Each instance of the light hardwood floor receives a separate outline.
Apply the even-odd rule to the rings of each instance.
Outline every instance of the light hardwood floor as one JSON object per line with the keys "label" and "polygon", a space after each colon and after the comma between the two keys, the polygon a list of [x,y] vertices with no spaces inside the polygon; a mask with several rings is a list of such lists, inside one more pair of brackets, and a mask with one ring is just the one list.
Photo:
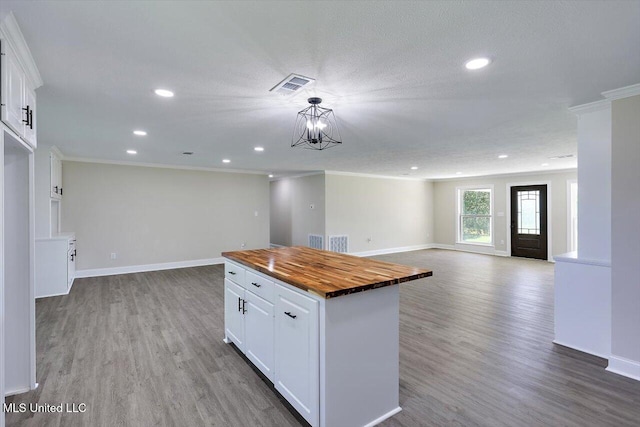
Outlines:
{"label": "light hardwood floor", "polygon": [[[379,259],[433,269],[435,276],[401,285],[400,342],[400,398],[403,411],[382,424],[391,426],[640,426],[640,383],[605,371],[606,361],[552,344],[553,334],[553,265],[547,262],[435,250],[428,250],[375,257]],[[223,343],[223,267],[215,266],[76,280],[70,296],[42,299],[37,302],[38,389],[6,400],[18,403],[87,403],[87,411],[82,414],[6,414],[7,426],[202,426],[297,426],[301,425],[266,383],[232,347]]]}

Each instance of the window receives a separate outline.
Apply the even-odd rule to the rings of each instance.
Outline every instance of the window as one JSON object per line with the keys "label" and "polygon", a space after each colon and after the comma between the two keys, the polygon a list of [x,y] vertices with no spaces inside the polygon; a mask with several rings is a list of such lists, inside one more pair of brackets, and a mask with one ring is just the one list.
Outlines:
{"label": "window", "polygon": [[458,215],[458,242],[471,244],[490,245],[493,243],[492,228],[492,188],[463,188],[465,189],[458,189],[459,204]]}

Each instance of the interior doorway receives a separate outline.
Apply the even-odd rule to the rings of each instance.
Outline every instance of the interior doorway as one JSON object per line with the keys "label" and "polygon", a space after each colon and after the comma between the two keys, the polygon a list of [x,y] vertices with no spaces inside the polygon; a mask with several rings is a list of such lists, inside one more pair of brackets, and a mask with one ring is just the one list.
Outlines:
{"label": "interior doorway", "polygon": [[547,185],[528,185],[511,187],[511,205],[510,209],[511,217],[510,229],[511,233],[511,255],[514,256],[548,260],[547,196]]}

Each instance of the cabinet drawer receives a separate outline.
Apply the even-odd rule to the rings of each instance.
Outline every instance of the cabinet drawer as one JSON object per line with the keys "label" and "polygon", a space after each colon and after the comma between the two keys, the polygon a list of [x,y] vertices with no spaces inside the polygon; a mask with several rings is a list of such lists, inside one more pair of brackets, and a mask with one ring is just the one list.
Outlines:
{"label": "cabinet drawer", "polygon": [[245,287],[245,269],[233,263],[229,262],[225,262],[225,278],[226,278],[238,284],[243,287]]}
{"label": "cabinet drawer", "polygon": [[245,280],[245,287],[252,292],[270,303],[274,303],[274,283],[271,281],[250,271],[247,270]]}

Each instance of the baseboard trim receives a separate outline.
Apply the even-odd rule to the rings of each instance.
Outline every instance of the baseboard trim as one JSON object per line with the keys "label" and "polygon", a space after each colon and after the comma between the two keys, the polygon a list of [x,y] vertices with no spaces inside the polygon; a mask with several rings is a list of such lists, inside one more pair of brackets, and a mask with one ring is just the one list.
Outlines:
{"label": "baseboard trim", "polygon": [[585,353],[589,354],[605,359],[609,359],[611,355],[588,349],[578,346],[570,344],[567,343],[556,339],[555,338],[552,342],[555,344],[575,350]]}
{"label": "baseboard trim", "polygon": [[363,427],[372,427],[377,425],[396,414],[400,412],[401,412],[402,408],[399,406],[386,413],[380,417],[370,422]]}
{"label": "baseboard trim", "polygon": [[77,270],[74,278],[83,278],[98,277],[114,275],[165,270],[220,264],[224,264],[224,258],[219,257],[217,258],[182,261],[152,264],[127,266],[120,267]]}
{"label": "baseboard trim", "polygon": [[454,245],[434,243],[431,248],[438,249],[449,250],[480,254],[497,256],[506,257],[510,256],[507,251],[497,250],[489,246],[478,246],[479,249],[475,249],[472,245]]}
{"label": "baseboard trim", "polygon": [[348,253],[351,255],[362,257],[366,257],[380,255],[390,254],[404,252],[420,250],[429,249],[433,248],[433,244],[424,244],[420,245],[417,245],[401,247],[382,249],[367,251]]}
{"label": "baseboard trim", "polygon": [[61,296],[65,296],[69,294],[69,292],[65,292],[61,293],[57,293],[53,294],[41,295],[36,296],[36,299],[46,298],[53,297]]}
{"label": "baseboard trim", "polygon": [[7,397],[19,394],[25,393],[31,391],[31,388],[29,387],[24,387],[22,388],[16,389],[8,391],[5,391],[5,397]]}
{"label": "baseboard trim", "polygon": [[608,367],[605,369],[610,372],[630,378],[636,380],[640,381],[640,362],[616,356],[610,356]]}

